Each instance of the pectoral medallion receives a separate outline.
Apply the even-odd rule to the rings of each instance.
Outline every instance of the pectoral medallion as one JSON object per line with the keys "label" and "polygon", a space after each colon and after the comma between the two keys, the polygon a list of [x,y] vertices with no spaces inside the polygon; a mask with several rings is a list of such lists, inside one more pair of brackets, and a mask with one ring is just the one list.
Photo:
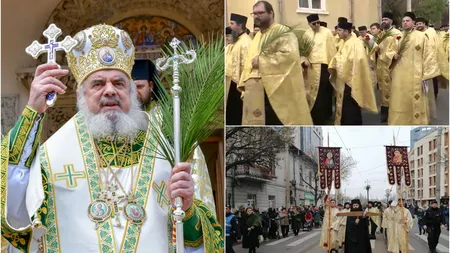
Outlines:
{"label": "pectoral medallion", "polygon": [[92,221],[96,223],[96,229],[98,228],[99,224],[105,221],[110,218],[112,211],[112,209],[110,205],[106,200],[99,199],[94,201],[88,206],[88,216]]}

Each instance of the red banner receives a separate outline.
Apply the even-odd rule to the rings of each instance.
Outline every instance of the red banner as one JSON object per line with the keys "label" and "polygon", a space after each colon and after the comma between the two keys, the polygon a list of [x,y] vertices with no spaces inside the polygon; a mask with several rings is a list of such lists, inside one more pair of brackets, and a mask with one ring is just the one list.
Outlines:
{"label": "red banner", "polygon": [[332,147],[319,147],[319,168],[320,186],[322,190],[326,188],[331,189],[334,180],[334,185],[336,189],[340,189],[341,185],[340,178],[340,148]]}
{"label": "red banner", "polygon": [[411,176],[410,172],[408,154],[407,147],[403,146],[386,146],[387,170],[388,181],[390,185],[396,184],[400,186],[402,182],[402,170],[403,172],[406,186],[411,186]]}

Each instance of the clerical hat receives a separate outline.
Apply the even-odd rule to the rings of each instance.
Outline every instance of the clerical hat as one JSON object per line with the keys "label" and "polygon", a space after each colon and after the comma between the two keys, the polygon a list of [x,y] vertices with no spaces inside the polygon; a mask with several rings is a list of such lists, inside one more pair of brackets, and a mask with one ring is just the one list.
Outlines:
{"label": "clerical hat", "polygon": [[339,17],[338,19],[338,23],[344,22],[348,22],[348,19],[344,17]]}
{"label": "clerical hat", "polygon": [[437,204],[437,201],[435,200],[431,200],[430,203],[430,205],[435,204]]}
{"label": "clerical hat", "polygon": [[365,26],[361,26],[357,28],[359,29],[357,30],[362,31],[367,31],[367,27]]}
{"label": "clerical hat", "polygon": [[368,201],[368,204],[372,204],[372,206],[374,206],[374,202],[372,201]]}
{"label": "clerical hat", "polygon": [[321,21],[320,24],[320,26],[325,27],[327,27],[327,22],[325,22]]}
{"label": "clerical hat", "polygon": [[134,64],[131,75],[133,80],[144,80],[151,81],[154,83],[153,90],[154,95],[153,98],[155,100],[161,95],[159,92],[159,88],[156,82],[157,76],[157,72],[156,68],[154,64],[151,60],[147,59],[135,59]]}
{"label": "clerical hat", "polygon": [[338,204],[338,206],[344,206],[342,204]]}
{"label": "clerical hat", "polygon": [[307,19],[308,23],[311,23],[319,20],[319,15],[317,14],[311,14],[307,16]]}
{"label": "clerical hat", "polygon": [[384,12],[382,16],[382,18],[388,18],[392,20],[393,20],[393,13],[391,12]]}
{"label": "clerical hat", "polygon": [[230,21],[234,21],[239,24],[244,24],[245,26],[248,18],[245,16],[233,13],[231,13]]}
{"label": "clerical hat", "polygon": [[405,17],[410,17],[414,22],[416,19],[416,17],[414,13],[412,12],[407,12],[402,16]]}
{"label": "clerical hat", "polygon": [[359,199],[354,199],[351,201],[351,205],[355,204],[359,204],[361,207],[361,203]]}
{"label": "clerical hat", "polygon": [[425,18],[419,17],[417,19],[416,17],[416,21],[415,19],[416,23],[421,22],[425,24],[426,25],[428,25],[428,22]]}
{"label": "clerical hat", "polygon": [[345,207],[347,204],[350,205],[350,202],[345,202],[344,205]]}
{"label": "clerical hat", "polygon": [[338,24],[338,28],[344,29],[347,30],[351,30],[352,28],[352,23],[345,22],[341,22]]}
{"label": "clerical hat", "polygon": [[232,33],[232,31],[230,27],[226,27],[226,35],[228,35]]}

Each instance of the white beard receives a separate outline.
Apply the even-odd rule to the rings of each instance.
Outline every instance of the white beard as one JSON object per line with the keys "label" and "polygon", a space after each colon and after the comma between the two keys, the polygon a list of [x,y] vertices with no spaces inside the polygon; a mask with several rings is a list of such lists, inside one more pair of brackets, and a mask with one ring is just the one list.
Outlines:
{"label": "white beard", "polygon": [[79,92],[79,97],[77,101],[77,106],[79,110],[83,115],[90,134],[91,134],[94,139],[105,138],[105,137],[114,138],[118,137],[132,140],[136,138],[139,130],[146,131],[148,126],[148,116],[142,111],[140,103],[139,103],[135,89],[131,88],[131,107],[129,112],[117,111],[110,111],[103,113],[94,113],[90,111],[86,103],[86,100],[84,96],[84,92],[81,85]]}

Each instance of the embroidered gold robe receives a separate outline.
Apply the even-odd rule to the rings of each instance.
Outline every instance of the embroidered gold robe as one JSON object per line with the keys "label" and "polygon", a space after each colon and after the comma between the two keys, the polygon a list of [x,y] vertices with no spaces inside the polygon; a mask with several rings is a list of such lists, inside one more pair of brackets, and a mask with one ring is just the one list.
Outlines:
{"label": "embroidered gold robe", "polygon": [[[441,75],[448,81],[449,77],[449,69],[448,54],[446,54],[444,50],[444,46],[440,37],[438,33],[432,28],[429,28],[425,30],[425,34],[428,36],[429,40],[430,46],[434,48],[436,52],[437,61]],[[447,85],[446,87],[443,88],[447,88]]]}
{"label": "embroidered gold robe", "polygon": [[[405,51],[402,56],[398,61],[393,62],[391,76],[392,76],[391,95],[389,106],[389,110],[388,125],[429,125],[429,102],[425,87],[422,81],[427,81],[439,75],[439,68],[435,62],[436,58],[432,48],[429,44],[429,40],[425,34],[414,29],[408,36],[409,36]],[[398,46],[405,37],[405,32],[399,43],[393,43],[394,48],[397,48]]]}
{"label": "embroidered gold robe", "polygon": [[252,40],[248,34],[242,33],[234,44],[230,44],[229,52],[226,56],[226,70],[227,68],[226,75],[226,81],[227,99],[229,92],[231,81],[235,82],[238,85],[244,68],[244,63],[247,56],[249,46]]}
{"label": "embroidered gold robe", "polygon": [[306,35],[314,41],[314,46],[312,51],[308,58],[310,65],[306,71],[307,75],[306,82],[306,89],[309,91],[307,97],[308,102],[310,109],[312,109],[316,100],[319,88],[320,81],[321,67],[322,64],[328,65],[336,53],[336,48],[335,39],[329,29],[322,27],[320,27],[318,32],[314,32],[310,27],[305,33],[305,37]]}
{"label": "embroidered gold robe", "polygon": [[352,90],[351,95],[354,100],[358,103],[359,107],[366,109],[372,112],[378,112],[374,93],[369,65],[368,61],[368,57],[365,51],[362,43],[355,35],[347,39],[330,63],[329,65],[330,77],[330,81],[336,92],[336,104],[335,125],[340,125],[341,121],[343,101],[345,85],[348,85]]}
{"label": "embroidered gold robe", "polygon": [[[241,92],[245,92],[243,98],[244,108],[242,125],[265,125],[265,119],[262,119],[260,112],[265,110],[264,105],[264,89],[267,94],[268,99],[275,113],[283,125],[312,125],[312,121],[307,101],[298,46],[298,41],[296,37],[293,33],[288,33],[272,42],[267,49],[267,54],[261,55],[260,43],[263,39],[281,26],[280,24],[274,24],[266,31],[257,33],[251,43],[249,49],[247,57],[245,61],[244,68],[238,88]],[[252,68],[252,60],[257,56],[259,64],[258,69]],[[253,88],[248,85],[250,79],[255,79],[256,83]]]}
{"label": "embroidered gold robe", "polygon": [[[389,31],[393,34],[385,39],[378,45],[377,43],[374,47],[370,55],[371,59],[374,63],[376,71],[376,78],[381,94],[380,98],[381,102],[381,106],[385,107],[389,107],[390,92],[391,82],[392,81],[389,67],[391,66],[393,58],[396,52],[392,43],[396,43],[396,36],[401,36],[401,32],[395,28],[391,28]],[[382,36],[382,34],[379,35]]]}
{"label": "embroidered gold robe", "polygon": [[[338,241],[339,245],[343,245],[345,242],[346,227],[347,223],[347,216],[340,216],[339,219],[340,219],[338,235]],[[350,209],[342,209],[341,212],[346,213],[344,212],[349,212],[352,210]]]}
{"label": "embroidered gold robe", "polygon": [[[407,252],[406,238],[404,226],[404,221],[402,218],[402,214],[400,206],[394,206],[386,209],[383,213],[383,228],[387,228],[388,251],[394,253]],[[409,210],[403,207],[404,212],[404,216],[406,219],[406,230],[408,235],[412,228],[413,224],[413,220],[411,214]]]}
{"label": "embroidered gold robe", "polygon": [[341,219],[337,215],[340,211],[336,208],[331,208],[331,212],[330,210],[331,215],[330,224],[329,222],[329,218],[328,209],[325,209],[325,214],[323,219],[322,230],[321,234],[320,245],[324,250],[328,250],[328,228],[331,227],[332,229],[330,233],[330,237],[331,249],[337,249],[339,248],[339,244],[338,233],[340,225]]}

